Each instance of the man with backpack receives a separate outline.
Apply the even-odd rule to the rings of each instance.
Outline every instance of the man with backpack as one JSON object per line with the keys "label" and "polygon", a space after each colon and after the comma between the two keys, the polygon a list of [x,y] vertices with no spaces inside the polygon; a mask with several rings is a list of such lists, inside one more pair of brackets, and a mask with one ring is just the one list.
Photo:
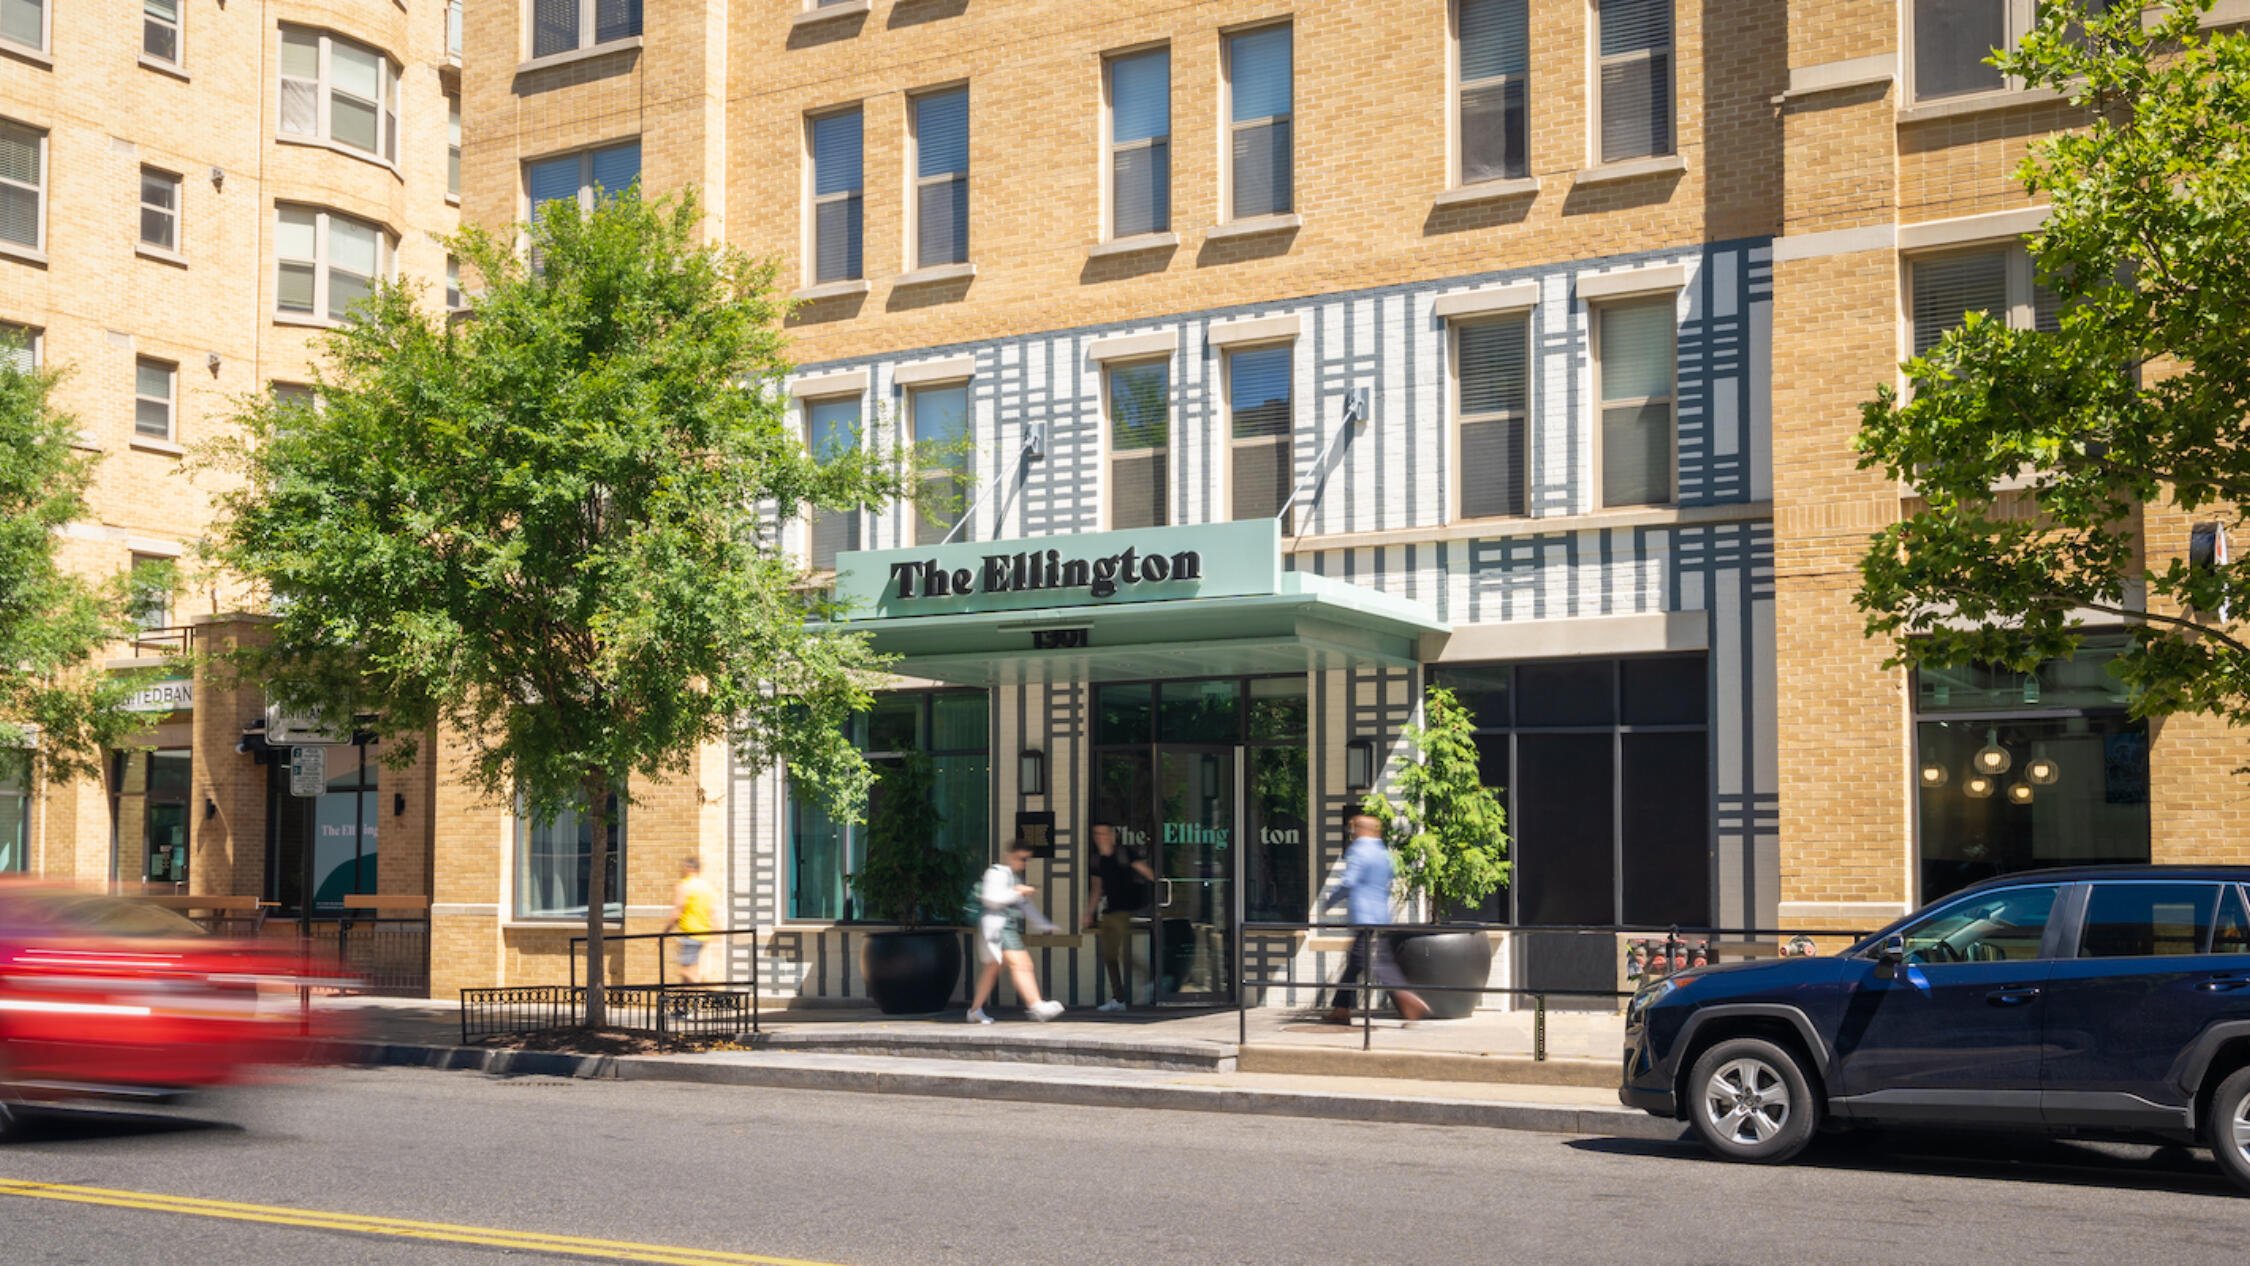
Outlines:
{"label": "man with backpack", "polygon": [[1091,861],[1091,888],[1083,922],[1086,927],[1097,927],[1097,947],[1108,977],[1110,997],[1095,1009],[1105,1012],[1119,1012],[1129,1008],[1129,993],[1126,963],[1129,953],[1133,918],[1147,913],[1156,875],[1149,864],[1117,841],[1114,826],[1099,822],[1090,828],[1095,851]]}

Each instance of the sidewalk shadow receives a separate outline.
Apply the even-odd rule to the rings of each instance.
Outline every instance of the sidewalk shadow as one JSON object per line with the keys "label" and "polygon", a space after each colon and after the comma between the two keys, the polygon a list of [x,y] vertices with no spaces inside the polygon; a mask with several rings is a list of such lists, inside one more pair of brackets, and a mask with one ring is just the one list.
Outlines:
{"label": "sidewalk shadow", "polygon": [[[1903,1128],[1853,1131],[1818,1137],[1792,1164],[1813,1168],[2045,1183],[2055,1185],[2144,1190],[2238,1198],[2240,1194],[2205,1151],[2179,1146],[2101,1143],[2023,1135]],[[1564,1143],[1573,1150],[1597,1154],[1652,1157],[1715,1165],[1731,1165],[1707,1153],[1689,1132],[1674,1142],[1616,1138],[1576,1138]]]}

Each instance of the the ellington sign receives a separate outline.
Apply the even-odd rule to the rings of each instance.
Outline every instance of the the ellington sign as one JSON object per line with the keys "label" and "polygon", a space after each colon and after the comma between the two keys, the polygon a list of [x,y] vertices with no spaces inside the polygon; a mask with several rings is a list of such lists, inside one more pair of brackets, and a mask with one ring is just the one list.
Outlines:
{"label": "the ellington sign", "polygon": [[1270,518],[1241,522],[1060,535],[996,542],[970,543],[845,553],[838,561],[837,597],[850,606],[852,619],[875,619],[1269,594],[1280,589],[1279,526]]}

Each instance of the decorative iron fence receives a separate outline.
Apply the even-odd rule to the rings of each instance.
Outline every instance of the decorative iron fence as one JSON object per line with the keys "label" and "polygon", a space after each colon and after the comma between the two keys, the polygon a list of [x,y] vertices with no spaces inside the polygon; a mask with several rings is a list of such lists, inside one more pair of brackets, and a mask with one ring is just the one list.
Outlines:
{"label": "decorative iron fence", "polygon": [[[605,986],[605,1029],[650,1035],[662,1040],[723,1040],[759,1033],[760,995],[754,972],[749,980],[685,982],[663,980],[670,941],[682,935],[677,932],[607,936],[604,943],[657,940],[659,980],[655,983],[618,983]],[[578,955],[585,938],[571,938],[571,979],[570,984],[463,989],[461,993],[462,1041],[466,1044],[488,1037],[535,1034],[584,1026],[587,989],[578,982]],[[757,937],[755,927],[701,934],[703,938],[723,941],[742,936]],[[723,963],[727,957],[721,947],[709,948]]]}

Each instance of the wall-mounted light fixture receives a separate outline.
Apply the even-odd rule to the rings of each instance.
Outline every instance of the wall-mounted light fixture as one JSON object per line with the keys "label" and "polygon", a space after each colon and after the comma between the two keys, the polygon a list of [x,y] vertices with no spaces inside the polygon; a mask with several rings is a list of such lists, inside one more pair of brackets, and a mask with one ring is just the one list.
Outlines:
{"label": "wall-mounted light fixture", "polygon": [[1348,740],[1345,750],[1345,778],[1347,791],[1359,793],[1372,789],[1375,766],[1375,742],[1365,737]]}
{"label": "wall-mounted light fixture", "polygon": [[208,820],[216,816],[218,809],[214,799],[206,797],[204,808],[204,818]]}
{"label": "wall-mounted light fixture", "polygon": [[1038,749],[1024,749],[1019,756],[1019,794],[1026,796],[1042,796],[1046,794],[1046,760],[1044,752]]}
{"label": "wall-mounted light fixture", "polygon": [[406,803],[403,793],[394,792],[393,799],[393,816],[402,816],[405,811]]}

